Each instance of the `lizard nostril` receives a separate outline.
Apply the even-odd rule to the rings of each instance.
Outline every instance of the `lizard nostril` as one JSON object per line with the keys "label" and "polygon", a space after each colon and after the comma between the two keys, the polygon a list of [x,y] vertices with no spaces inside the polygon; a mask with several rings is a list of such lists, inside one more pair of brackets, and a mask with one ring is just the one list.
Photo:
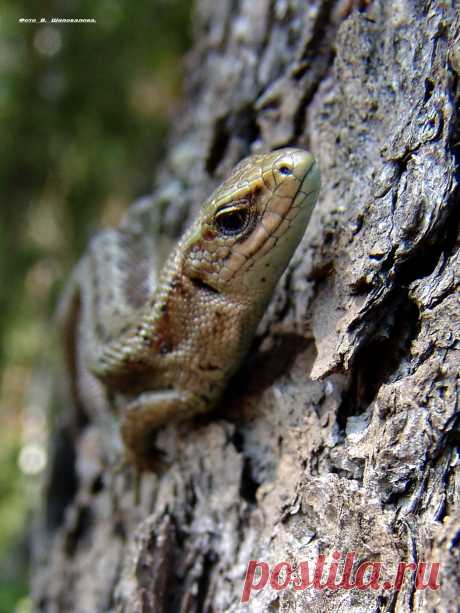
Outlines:
{"label": "lizard nostril", "polygon": [[281,165],[283,166],[280,166],[278,170],[279,170],[280,174],[285,175],[283,176],[288,176],[292,174],[292,170],[286,165]]}

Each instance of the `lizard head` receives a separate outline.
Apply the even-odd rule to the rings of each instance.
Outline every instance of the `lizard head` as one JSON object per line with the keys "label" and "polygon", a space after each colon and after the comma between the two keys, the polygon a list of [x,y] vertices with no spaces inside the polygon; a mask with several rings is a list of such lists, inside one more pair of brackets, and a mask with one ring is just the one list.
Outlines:
{"label": "lizard head", "polygon": [[240,162],[229,177],[211,196],[206,202],[197,221],[184,238],[184,272],[191,280],[212,291],[238,295],[251,293],[257,299],[258,295],[269,295],[284,270],[304,233],[320,189],[320,176],[315,160],[309,152],[294,148],[284,148],[270,153],[253,155]]}

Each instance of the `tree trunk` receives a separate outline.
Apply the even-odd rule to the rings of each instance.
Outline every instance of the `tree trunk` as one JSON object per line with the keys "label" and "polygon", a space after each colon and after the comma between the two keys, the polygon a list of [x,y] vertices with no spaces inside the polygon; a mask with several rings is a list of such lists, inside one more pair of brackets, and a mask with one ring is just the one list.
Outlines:
{"label": "tree trunk", "polygon": [[[164,428],[158,435],[158,444],[172,461],[160,474],[142,478],[140,504],[135,503],[130,471],[109,478],[99,443],[98,424],[86,424],[74,440],[61,428],[48,484],[46,521],[36,528],[33,592],[38,612],[288,611],[458,611],[459,605],[460,478],[458,452],[459,283],[458,80],[460,73],[459,26],[453,3],[427,0],[309,0],[199,0],[194,17],[195,45],[187,61],[187,92],[153,196],[162,210],[163,232],[176,237],[214,187],[242,157],[253,151],[295,144],[314,151],[322,172],[322,192],[306,235],[276,291],[251,352],[216,411],[193,421]],[[326,581],[332,560],[340,557],[337,583],[341,580],[346,553],[354,555],[352,581],[361,562],[373,562],[362,582],[382,564],[378,589],[321,589],[319,584],[296,590],[292,582],[283,590],[284,573],[277,576],[275,565],[284,561],[283,572],[318,565],[320,553],[327,557],[321,582]],[[398,563],[440,562],[439,589],[417,589],[415,572],[409,569],[400,589],[383,589],[383,581],[394,582]],[[249,603],[240,603],[249,560],[264,562],[246,582]]]}

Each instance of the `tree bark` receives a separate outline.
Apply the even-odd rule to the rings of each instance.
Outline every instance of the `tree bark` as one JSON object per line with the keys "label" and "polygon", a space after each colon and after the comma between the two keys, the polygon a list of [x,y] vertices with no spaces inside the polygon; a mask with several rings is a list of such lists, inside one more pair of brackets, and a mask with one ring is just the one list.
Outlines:
{"label": "tree bark", "polygon": [[[163,232],[176,237],[214,187],[242,157],[256,150],[296,145],[313,150],[322,171],[322,193],[305,237],[280,283],[251,352],[216,411],[204,417],[162,429],[157,442],[172,461],[160,474],[143,477],[140,504],[135,504],[130,472],[108,478],[98,424],[85,424],[74,440],[61,428],[48,484],[46,521],[36,527],[33,591],[37,611],[107,612],[226,611],[457,611],[459,607],[460,478],[458,452],[459,285],[458,80],[460,73],[459,25],[454,3],[424,0],[310,0],[199,0],[194,17],[195,45],[187,60],[187,91],[153,195],[161,210]],[[276,588],[274,575],[263,589],[253,589],[248,604],[240,603],[247,566],[251,559],[267,562],[271,571],[278,562],[314,564],[322,553],[330,563],[332,552],[340,552],[339,581],[346,553],[355,552],[355,567],[364,560],[383,564],[379,589]],[[415,572],[408,572],[400,590],[382,588],[383,580],[393,581],[398,563],[440,562],[439,589],[416,590]]]}

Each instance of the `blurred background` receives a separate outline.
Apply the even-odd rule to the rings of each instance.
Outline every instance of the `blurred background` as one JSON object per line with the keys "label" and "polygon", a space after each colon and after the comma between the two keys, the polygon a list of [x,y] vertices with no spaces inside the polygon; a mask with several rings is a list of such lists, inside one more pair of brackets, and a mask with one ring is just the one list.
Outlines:
{"label": "blurred background", "polygon": [[[181,90],[182,58],[189,45],[190,2],[186,0],[151,0],[147,3],[131,3],[114,0],[58,0],[42,2],[3,0],[0,18],[0,183],[1,187],[0,226],[0,407],[2,423],[0,430],[0,613],[24,613],[30,610],[27,581],[28,565],[27,527],[31,525],[33,510],[39,504],[40,486],[47,459],[47,413],[52,393],[52,361],[57,359],[51,323],[56,300],[66,278],[93,233],[100,227],[116,224],[127,205],[138,196],[150,191],[156,161],[162,156],[168,127],[176,110]],[[40,23],[41,18],[94,18],[95,23]],[[21,19],[36,19],[38,23],[24,23]]]}

